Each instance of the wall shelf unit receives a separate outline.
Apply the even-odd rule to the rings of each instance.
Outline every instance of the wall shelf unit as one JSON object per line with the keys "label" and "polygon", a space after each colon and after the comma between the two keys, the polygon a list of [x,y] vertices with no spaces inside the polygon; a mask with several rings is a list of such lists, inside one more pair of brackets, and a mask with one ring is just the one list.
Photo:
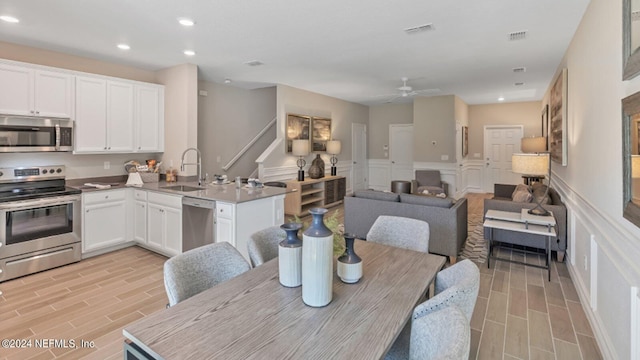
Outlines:
{"label": "wall shelf unit", "polygon": [[346,190],[346,178],[342,176],[328,176],[318,179],[307,179],[303,181],[292,180],[287,182],[287,188],[290,192],[287,193],[285,200],[285,213],[289,215],[304,216],[308,214],[308,210],[315,207],[331,207],[342,203]]}

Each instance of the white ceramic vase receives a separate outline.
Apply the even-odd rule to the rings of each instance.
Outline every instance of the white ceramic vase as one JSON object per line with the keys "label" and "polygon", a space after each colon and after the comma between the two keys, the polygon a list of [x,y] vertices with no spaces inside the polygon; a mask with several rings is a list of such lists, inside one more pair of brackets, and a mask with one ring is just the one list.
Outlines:
{"label": "white ceramic vase", "polygon": [[309,306],[316,307],[320,307],[325,306],[331,302],[332,298],[333,266],[333,233],[324,225],[323,216],[327,211],[326,209],[316,208],[309,211],[313,217],[312,224],[303,234],[302,259],[302,298],[304,303]]}
{"label": "white ceramic vase", "polygon": [[289,223],[281,225],[281,229],[285,230],[287,235],[286,239],[280,242],[278,250],[279,276],[279,282],[286,287],[299,287],[302,283],[302,243],[297,235],[298,230],[302,227],[302,224],[294,223]]}

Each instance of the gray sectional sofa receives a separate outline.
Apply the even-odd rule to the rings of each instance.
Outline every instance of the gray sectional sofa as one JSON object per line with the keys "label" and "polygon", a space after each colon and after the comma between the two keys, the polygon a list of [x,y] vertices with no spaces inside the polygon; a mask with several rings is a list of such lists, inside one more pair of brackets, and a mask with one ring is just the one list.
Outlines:
{"label": "gray sectional sofa", "polygon": [[[552,212],[556,219],[558,226],[558,237],[556,241],[551,241],[551,250],[557,252],[557,260],[562,263],[567,245],[567,210],[559,195],[553,188],[549,188],[549,192],[550,204],[541,205],[547,210]],[[517,185],[499,184],[494,184],[494,198],[484,200],[484,215],[489,210],[496,210],[514,212],[520,212],[522,208],[531,209],[536,206],[536,202],[514,202],[511,197]],[[494,240],[525,246],[532,244],[544,244],[545,238],[541,236],[537,235],[526,234],[503,230],[495,229],[493,234]],[[489,238],[489,229],[484,229],[484,234],[485,240]]]}
{"label": "gray sectional sofa", "polygon": [[354,234],[361,239],[365,239],[369,230],[378,216],[383,215],[399,216],[427,221],[430,227],[429,252],[450,257],[451,263],[455,263],[456,259],[467,236],[467,199],[463,198],[456,201],[452,199],[418,195],[389,193],[371,190],[355,191],[353,196],[344,197],[345,231]]}

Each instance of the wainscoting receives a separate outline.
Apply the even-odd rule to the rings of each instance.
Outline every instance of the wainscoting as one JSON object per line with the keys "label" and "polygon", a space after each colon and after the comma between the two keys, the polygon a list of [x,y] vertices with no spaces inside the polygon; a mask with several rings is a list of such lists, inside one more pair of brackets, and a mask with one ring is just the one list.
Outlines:
{"label": "wainscoting", "polygon": [[595,208],[589,201],[578,194],[565,182],[556,177],[553,181],[553,185],[561,195],[567,207],[568,215],[568,252],[567,265],[581,301],[585,305],[585,312],[590,321],[603,356],[612,359],[640,359],[640,301],[636,290],[640,284],[638,258],[640,258],[640,243],[626,228]]}

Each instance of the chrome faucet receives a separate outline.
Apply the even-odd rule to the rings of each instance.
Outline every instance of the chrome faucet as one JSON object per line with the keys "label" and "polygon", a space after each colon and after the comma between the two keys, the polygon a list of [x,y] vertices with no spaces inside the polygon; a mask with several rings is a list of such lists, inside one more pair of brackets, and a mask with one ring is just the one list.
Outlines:
{"label": "chrome faucet", "polygon": [[[200,150],[196,148],[188,148],[183,152],[181,162],[181,171],[184,171],[185,165],[197,165],[197,170],[198,186],[202,186],[203,182],[206,182],[206,178],[202,178],[202,173],[201,154]],[[186,153],[191,150],[195,150],[197,153],[197,162],[195,163],[185,163],[184,161]]]}

